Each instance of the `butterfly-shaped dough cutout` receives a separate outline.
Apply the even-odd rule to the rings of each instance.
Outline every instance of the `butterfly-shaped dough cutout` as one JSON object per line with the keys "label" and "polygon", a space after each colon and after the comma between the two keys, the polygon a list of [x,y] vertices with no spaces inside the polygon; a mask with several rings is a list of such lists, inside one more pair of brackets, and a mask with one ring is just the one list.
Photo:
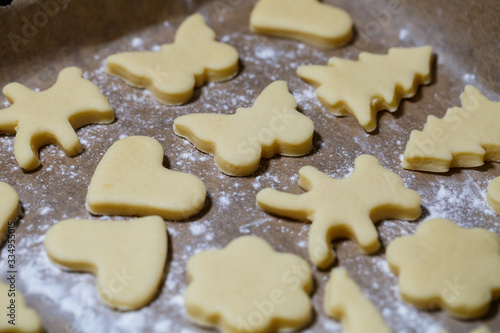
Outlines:
{"label": "butterfly-shaped dough cutout", "polygon": [[342,268],[334,268],[331,272],[329,280],[326,286],[324,301],[324,311],[329,315],[342,322],[344,333],[387,333],[391,332],[377,309],[369,299],[365,297],[360,289],[353,280],[349,277],[346,269]]}
{"label": "butterfly-shaped dough cutout", "polygon": [[97,278],[97,286],[100,297],[108,306],[122,310],[136,310],[149,304],[156,294],[163,278],[167,255],[167,234],[163,219],[157,216],[151,216],[128,221],[110,221],[74,219],[61,221],[50,228],[46,235],[45,242],[45,248],[48,256],[53,262],[73,270],[93,273]]}
{"label": "butterfly-shaped dough cutout", "polygon": [[335,257],[330,245],[331,240],[339,238],[347,238],[354,239],[363,251],[370,254],[376,252],[380,246],[378,235],[374,222],[387,218],[410,220],[417,218],[420,214],[421,197],[418,193],[405,187],[402,179],[396,174],[382,167],[377,158],[370,155],[362,155],[355,159],[355,170],[349,177],[342,179],[334,179],[310,166],[302,167],[299,171],[299,186],[308,192],[300,195],[280,192],[270,188],[260,191],[257,196],[257,203],[258,207],[270,213],[295,219],[312,221],[309,236],[309,242],[308,246],[310,259],[318,267],[323,269],[333,264]]}
{"label": "butterfly-shaped dough cutout", "polygon": [[436,172],[447,172],[450,168],[463,167],[475,167],[483,165],[485,161],[500,161],[500,102],[493,102],[487,99],[481,92],[471,85],[467,85],[461,95],[462,107],[456,107],[448,109],[444,117],[440,119],[432,115],[427,118],[427,122],[422,131],[413,130],[411,134],[404,153],[402,165],[405,169]]}
{"label": "butterfly-shaped dough cutout", "polygon": [[9,222],[14,220],[17,216],[19,211],[19,197],[16,191],[11,186],[4,182],[0,182],[0,241],[3,240],[5,235],[7,231]]}
{"label": "butterfly-shaped dough cutout", "polygon": [[286,81],[275,81],[265,88],[255,101],[254,105],[250,108],[238,108],[235,114],[230,115],[201,113],[182,116],[174,120],[174,130],[176,134],[189,140],[200,150],[215,156],[215,161],[219,169],[226,174],[234,176],[243,176],[250,175],[258,169],[261,158],[269,158],[276,154],[288,156],[303,156],[311,151],[314,125],[310,119],[296,110],[297,104],[295,99],[288,90]]}
{"label": "butterfly-shaped dough cutout", "polygon": [[238,73],[238,51],[229,45],[215,41],[215,33],[205,24],[203,16],[199,14],[195,14],[188,17],[180,26],[176,34],[174,43],[162,45],[161,50],[157,52],[126,52],[112,55],[107,58],[107,72],[120,78],[132,86],[149,89],[158,102],[165,104],[181,104],[186,102],[191,98],[194,88],[201,86],[207,82],[223,81],[231,78]]}
{"label": "butterfly-shaped dough cutout", "polygon": [[457,226],[453,221],[445,219],[430,219],[421,224],[414,235],[400,237],[390,243],[386,251],[387,260],[392,271],[399,276],[399,291],[404,300],[420,308],[429,309],[442,308],[456,317],[468,319],[478,318],[487,312],[491,301],[500,297],[500,238],[494,233],[482,228],[466,229]]}
{"label": "butterfly-shaped dough cutout", "polygon": [[255,32],[286,37],[299,40],[314,45],[324,47],[333,47],[343,45],[351,40],[353,33],[353,23],[348,13],[341,9],[324,4],[317,0],[260,0],[253,9],[250,19],[250,29]]}
{"label": "butterfly-shaped dough cutout", "polygon": [[334,57],[329,59],[328,66],[311,65],[305,66],[300,66],[297,71],[297,75],[304,80],[318,87],[316,93],[319,100],[327,109],[337,116],[352,115],[369,133],[377,127],[377,112],[383,110],[396,111],[402,99],[414,96],[418,89],[419,85],[429,83],[431,79],[431,70],[432,50],[429,46],[414,48],[391,48],[386,56],[364,52],[360,53],[358,62]]}
{"label": "butterfly-shaped dough cutout", "polygon": [[75,67],[67,67],[59,73],[56,83],[50,88],[41,92],[32,91],[18,83],[10,83],[4,87],[3,92],[12,105],[6,109],[0,110],[0,132],[11,134],[16,134],[14,148],[15,156],[18,164],[27,171],[35,170],[40,164],[38,156],[38,148],[48,144],[57,144],[70,157],[83,151],[80,142],[75,130],[85,125],[94,123],[101,124],[111,123],[114,119],[114,112],[105,96],[101,94],[98,87],[90,81],[82,78],[82,71]]}
{"label": "butterfly-shaped dough cutout", "polygon": [[[0,322],[0,332],[15,333],[43,333],[44,331],[38,314],[33,310],[27,307],[23,296],[15,286],[11,288],[10,283],[7,283],[0,281],[0,305],[3,312]],[[10,277],[7,273],[6,278]],[[15,309],[11,310],[12,306]]]}
{"label": "butterfly-shaped dough cutout", "polygon": [[204,183],[196,176],[187,173],[169,170],[163,167],[164,151],[160,143],[152,138],[141,136],[131,136],[115,142],[108,150],[97,167],[90,184],[87,196],[87,209],[93,214],[120,215],[132,215],[141,216],[158,215],[168,220],[183,220],[198,213],[203,208],[206,195],[206,189]]}
{"label": "butterfly-shaped dough cutout", "polygon": [[306,325],[312,319],[312,308],[309,296],[313,286],[313,282],[311,269],[303,259],[293,254],[275,252],[268,243],[258,237],[244,236],[234,240],[222,250],[210,250],[199,253],[188,260],[187,269],[190,281],[185,294],[185,305],[190,319],[203,326],[218,327],[223,333],[261,333],[283,331],[293,331]]}

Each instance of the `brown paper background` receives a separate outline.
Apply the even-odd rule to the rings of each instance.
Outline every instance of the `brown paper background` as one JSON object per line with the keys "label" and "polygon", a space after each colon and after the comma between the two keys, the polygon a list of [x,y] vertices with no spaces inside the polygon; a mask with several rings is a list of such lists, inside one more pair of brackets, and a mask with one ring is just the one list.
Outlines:
{"label": "brown paper background", "polygon": [[[84,152],[76,157],[66,157],[58,147],[42,147],[40,154],[43,166],[34,172],[25,173],[14,163],[12,136],[0,135],[0,180],[10,183],[19,193],[23,212],[16,232],[17,240],[18,289],[24,293],[28,304],[38,312],[48,332],[199,332],[207,331],[189,323],[183,310],[182,295],[187,283],[185,265],[190,255],[208,248],[220,248],[242,234],[252,234],[265,238],[276,250],[294,253],[307,259],[308,224],[272,216],[255,208],[255,195],[261,188],[272,187],[294,193],[302,193],[297,184],[297,172],[303,165],[312,165],[337,178],[346,177],[352,170],[354,159],[363,152],[375,155],[383,165],[402,176],[407,186],[418,191],[423,198],[423,215],[417,222],[385,221],[378,224],[383,248],[373,256],[364,256],[352,241],[336,241],[332,244],[338,255],[337,265],[345,267],[364,292],[376,305],[395,332],[431,332],[443,327],[452,332],[467,332],[484,322],[493,332],[500,332],[499,302],[494,302],[487,316],[473,321],[457,321],[442,311],[422,312],[399,300],[397,290],[397,278],[386,268],[384,250],[391,240],[414,231],[418,223],[430,217],[448,217],[465,227],[480,226],[500,234],[499,219],[486,204],[485,193],[488,182],[499,174],[499,165],[492,163],[469,170],[455,170],[441,175],[404,171],[399,164],[411,129],[421,129],[429,113],[442,117],[448,107],[459,106],[459,96],[466,84],[473,84],[492,100],[500,101],[499,23],[500,5],[498,1],[326,0],[331,4],[346,9],[352,16],[358,33],[352,44],[339,49],[321,49],[293,41],[254,35],[248,31],[249,14],[255,1],[244,0],[190,1],[115,1],[75,0],[57,6],[58,12],[44,22],[15,52],[9,40],[13,33],[22,37],[25,19],[33,23],[33,16],[42,17],[40,5],[51,1],[16,1],[13,6],[0,8],[0,82],[2,87],[13,80],[44,91],[53,84],[59,71],[66,66],[75,65],[83,69],[87,78],[97,84],[115,109],[117,120],[109,126],[89,125],[77,131],[83,142]],[[48,262],[43,247],[43,236],[51,225],[65,218],[121,219],[91,216],[85,209],[86,191],[95,168],[110,145],[124,135],[148,135],[160,141],[164,148],[168,168],[198,175],[205,182],[208,192],[206,208],[199,215],[185,222],[166,222],[170,241],[165,283],[151,304],[138,312],[123,313],[106,308],[98,299],[93,275],[66,272]],[[298,101],[299,109],[315,122],[314,151],[302,158],[276,157],[262,161],[260,169],[250,177],[234,178],[220,173],[211,157],[198,151],[189,143],[173,134],[172,123],[176,117],[194,112],[233,113],[237,107],[249,107],[262,89],[275,79],[285,79]],[[355,60],[360,50],[384,54],[390,46],[408,46],[433,45],[436,57],[431,84],[421,88],[415,97],[404,101],[395,113],[380,112],[378,130],[368,135],[352,118],[337,118],[329,114],[316,100],[313,89],[294,74],[300,64],[324,64],[331,55]],[[219,38],[234,46],[240,52],[241,72],[234,80],[197,88],[193,99],[184,106],[167,106],[159,104],[148,94],[103,73],[104,60],[108,55],[128,50],[150,50],[155,46],[172,41],[177,27],[187,15],[194,12],[202,13]],[[315,315],[306,332],[341,332],[341,325],[325,316],[322,306],[324,287],[329,273],[314,269],[315,289],[312,296]],[[6,249],[3,245],[0,262],[4,280]],[[143,43],[131,44],[134,37]]]}

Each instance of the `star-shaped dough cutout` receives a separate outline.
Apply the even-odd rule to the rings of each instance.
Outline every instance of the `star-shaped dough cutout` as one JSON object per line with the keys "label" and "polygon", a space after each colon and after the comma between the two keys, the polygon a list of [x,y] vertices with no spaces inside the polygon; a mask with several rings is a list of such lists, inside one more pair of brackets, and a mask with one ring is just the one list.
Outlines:
{"label": "star-shaped dough cutout", "polygon": [[122,79],[129,84],[135,87],[145,88],[149,90],[157,101],[164,104],[181,104],[189,101],[193,93],[193,88],[202,86],[205,82],[216,82],[230,79],[237,74],[239,56],[237,50],[231,46],[215,40],[215,32],[207,26],[201,14],[195,14],[188,17],[180,26],[176,34],[174,43],[162,45],[161,50],[157,52],[127,52],[111,55],[106,59],[107,63],[106,72]]}
{"label": "star-shaped dough cutout", "polygon": [[15,157],[19,165],[28,172],[35,169],[41,164],[38,155],[38,148],[48,144],[57,144],[70,157],[83,151],[75,129],[91,123],[106,124],[114,121],[114,112],[105,96],[101,94],[98,87],[90,81],[82,78],[82,71],[74,66],[63,69],[59,74],[56,83],[50,88],[41,92],[32,91],[18,83],[10,83],[4,87],[3,92],[12,105],[0,111],[0,132],[11,134],[16,134],[14,148]]}
{"label": "star-shaped dough cutout", "polygon": [[374,222],[387,218],[410,220],[417,218],[420,214],[421,197],[418,193],[405,187],[402,179],[396,174],[382,167],[377,158],[370,155],[362,155],[355,159],[355,169],[352,175],[344,179],[334,179],[310,166],[302,167],[299,172],[299,186],[308,193],[298,195],[280,192],[269,188],[260,191],[257,196],[257,206],[270,213],[295,219],[313,221],[309,234],[309,255],[312,262],[320,268],[326,268],[334,262],[335,256],[330,245],[331,239],[344,238],[354,239],[365,253],[374,253],[379,249],[380,245]]}
{"label": "star-shaped dough cutout", "polygon": [[397,238],[389,244],[386,254],[389,265],[394,274],[399,275],[399,291],[404,300],[420,308],[429,309],[442,308],[456,317],[468,319],[477,318],[483,315],[488,311],[491,301],[500,297],[500,238],[495,234],[483,228],[465,229],[458,226],[452,221],[445,219],[430,219],[421,224],[414,235]]}
{"label": "star-shaped dough cutout", "polygon": [[316,92],[319,100],[327,109],[337,116],[351,115],[369,132],[373,131],[377,126],[376,118],[377,112],[383,110],[396,111],[402,98],[412,97],[417,92],[419,85],[429,83],[431,79],[431,70],[432,50],[430,46],[414,48],[391,48],[386,56],[364,52],[360,53],[358,62],[334,57],[329,59],[328,66],[300,66],[297,70],[297,75],[304,80],[318,87]]}
{"label": "star-shaped dough cutout", "polygon": [[25,333],[40,333],[44,332],[41,321],[37,313],[33,310],[27,307],[23,296],[18,289],[15,288],[15,282],[11,288],[10,282],[8,280],[10,275],[6,275],[8,283],[0,282],[0,306],[3,312],[3,317],[0,321],[0,332]]}
{"label": "star-shaped dough cutout", "polygon": [[262,239],[251,236],[244,236],[234,240],[222,250],[210,250],[197,254],[189,259],[187,267],[190,282],[185,294],[185,303],[189,317],[195,322],[203,326],[217,327],[226,333],[259,333],[295,330],[307,324],[312,318],[312,308],[309,296],[313,285],[311,270],[305,261],[296,255],[276,252]]}
{"label": "star-shaped dough cutout", "polygon": [[15,219],[18,214],[19,208],[19,197],[17,193],[11,186],[4,182],[0,182],[0,240],[3,240],[8,227],[9,223]]}

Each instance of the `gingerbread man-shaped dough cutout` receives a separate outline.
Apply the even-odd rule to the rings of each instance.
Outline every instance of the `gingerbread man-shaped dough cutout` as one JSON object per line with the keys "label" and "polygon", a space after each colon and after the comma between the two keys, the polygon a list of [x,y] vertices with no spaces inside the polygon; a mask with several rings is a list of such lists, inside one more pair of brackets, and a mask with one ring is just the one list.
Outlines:
{"label": "gingerbread man-shaped dough cutout", "polygon": [[201,86],[206,82],[213,82],[226,80],[231,78],[238,73],[238,52],[232,47],[226,44],[215,41],[215,33],[205,24],[203,16],[198,13],[187,18],[181,25],[176,34],[174,44],[164,44],[159,52],[128,52],[116,54],[108,57],[106,71],[111,74],[121,78],[130,85],[148,89],[159,103],[170,104],[181,104],[186,102],[191,98],[194,88]]}
{"label": "gingerbread man-shaped dough cutout", "polygon": [[63,69],[59,74],[56,83],[50,88],[41,92],[35,92],[18,83],[10,83],[4,87],[3,92],[12,106],[0,111],[0,132],[11,134],[16,133],[14,149],[16,160],[21,167],[28,171],[36,169],[40,164],[38,156],[38,149],[47,144],[57,144],[70,157],[83,151],[75,129],[91,123],[105,124],[110,123],[114,120],[114,112],[105,96],[101,94],[97,86],[90,81],[82,78],[82,71],[74,66]]}
{"label": "gingerbread man-shaped dough cutout", "polygon": [[174,122],[174,130],[176,134],[189,140],[199,149],[215,156],[215,162],[221,171],[231,176],[245,176],[253,173],[258,169],[261,158],[269,158],[276,154],[288,156],[302,156],[308,153],[312,148],[314,125],[310,119],[296,110],[297,104],[295,98],[289,93],[286,81],[275,81],[262,91],[251,108],[238,108],[235,114],[230,115],[216,114],[192,114],[179,117]]}
{"label": "gingerbread man-shaped dough cutout", "polygon": [[414,235],[400,237],[391,242],[387,248],[386,254],[389,265],[392,271],[399,276],[399,291],[404,300],[418,307],[427,309],[442,308],[451,314],[460,318],[471,319],[480,317],[488,311],[491,301],[500,297],[500,238],[494,233],[482,228],[466,229],[460,227],[450,220],[444,219],[430,219],[421,224]]}
{"label": "gingerbread man-shaped dough cutout", "polygon": [[302,220],[313,221],[309,234],[309,255],[312,262],[320,268],[324,269],[334,262],[335,257],[330,245],[332,239],[345,237],[354,239],[365,253],[374,253],[379,249],[380,245],[374,222],[387,218],[410,220],[417,218],[420,214],[421,197],[418,193],[405,187],[402,179],[396,174],[382,167],[376,157],[368,155],[362,155],[355,159],[355,169],[352,175],[343,179],[334,179],[319,171],[311,166],[302,167],[299,172],[299,186],[308,193],[298,195],[280,192],[269,188],[260,191],[257,196],[257,206],[266,211],[281,216]]}
{"label": "gingerbread man-shaped dough cutout", "polygon": [[152,138],[141,136],[132,136],[117,141],[109,148],[99,164],[91,180],[87,197],[87,209],[93,214],[124,215],[134,215],[141,216],[158,215],[170,220],[182,220],[196,214],[203,208],[206,195],[205,185],[197,176],[167,169],[162,165],[164,156],[163,148],[159,142]]}
{"label": "gingerbread man-shaped dough cutout", "polygon": [[411,97],[416,93],[419,85],[429,83],[431,79],[431,71],[432,50],[430,46],[415,48],[390,48],[388,55],[371,54],[364,52],[360,53],[358,62],[334,57],[329,59],[328,66],[300,66],[297,71],[297,75],[318,88],[316,92],[320,102],[335,115],[340,116],[350,115],[356,118],[366,131],[371,132],[377,127],[376,118],[377,112],[382,110],[397,111],[401,99]]}

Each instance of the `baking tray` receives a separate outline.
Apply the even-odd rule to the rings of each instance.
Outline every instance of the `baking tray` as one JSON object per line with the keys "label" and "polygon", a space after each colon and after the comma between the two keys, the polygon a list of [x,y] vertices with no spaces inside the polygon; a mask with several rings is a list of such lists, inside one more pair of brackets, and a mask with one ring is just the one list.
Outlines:
{"label": "baking tray", "polygon": [[[484,227],[500,235],[499,217],[487,206],[485,195],[488,182],[500,174],[500,165],[493,163],[471,169],[460,169],[441,174],[405,171],[399,164],[411,129],[421,129],[430,113],[442,118],[448,107],[459,106],[459,96],[466,84],[474,84],[491,100],[500,101],[499,23],[500,3],[495,1],[328,0],[324,1],[349,11],[354,21],[356,33],[353,43],[338,49],[322,49],[293,41],[252,34],[248,28],[249,15],[255,0],[175,1],[15,0],[12,6],[0,8],[0,86],[13,81],[42,90],[49,88],[62,68],[73,65],[80,67],[108,98],[116,113],[116,121],[110,125],[89,125],[77,131],[84,148],[83,154],[68,158],[58,147],[48,146],[39,151],[43,166],[34,172],[25,173],[14,163],[13,136],[0,135],[0,181],[9,182],[18,192],[21,199],[22,213],[17,230],[18,289],[25,295],[28,305],[38,312],[48,332],[207,332],[188,322],[183,305],[183,293],[187,285],[186,262],[194,254],[206,249],[223,247],[236,237],[249,234],[262,237],[278,251],[291,252],[307,259],[308,224],[272,216],[255,207],[255,194],[267,186],[293,193],[303,193],[297,184],[299,167],[311,165],[336,178],[346,177],[353,169],[354,158],[367,152],[379,158],[383,166],[401,175],[406,185],[422,194],[423,215],[415,222],[388,220],[377,225],[383,247],[374,255],[363,255],[353,241],[333,241],[339,265],[346,268],[368,298],[372,300],[394,332],[430,332],[445,328],[452,332],[467,332],[484,322],[493,332],[500,332],[499,302],[494,302],[486,317],[472,321],[455,320],[443,311],[421,311],[399,300],[396,277],[389,271],[383,251],[395,237],[414,233],[420,221],[435,217],[451,218],[463,227]],[[170,241],[165,283],[152,303],[139,311],[119,312],[105,307],[97,296],[96,279],[91,274],[62,271],[48,260],[43,247],[44,236],[49,227],[66,218],[117,220],[123,217],[98,217],[90,215],[85,208],[85,197],[92,174],[104,153],[118,139],[132,135],[145,135],[158,139],[165,149],[166,166],[174,170],[195,174],[205,182],[208,193],[205,209],[199,214],[185,222],[166,221]],[[256,174],[241,178],[229,177],[218,171],[212,158],[173,133],[172,124],[175,117],[195,112],[233,113],[237,107],[248,107],[268,84],[277,79],[286,80],[298,103],[299,110],[315,122],[314,150],[302,158],[276,157],[263,160]],[[295,75],[296,67],[305,64],[325,64],[331,56],[356,59],[361,51],[384,53],[392,46],[406,47],[432,44],[435,54],[431,84],[420,89],[415,97],[403,101],[397,112],[379,112],[377,130],[368,135],[353,118],[335,118],[316,99],[314,89]],[[182,106],[162,106],[146,91],[133,88],[103,72],[105,57],[118,52],[157,49],[159,45],[173,41],[176,29],[186,16],[195,12],[202,13],[220,40],[234,46],[240,54],[241,68],[239,75],[230,81],[210,84],[196,90],[192,101]],[[340,324],[326,316],[322,308],[324,288],[329,272],[314,269],[315,288],[313,293],[314,319],[304,332],[341,332]],[[3,245],[0,262],[2,280],[5,276],[6,249]],[[9,105],[1,95],[0,104]],[[44,6],[53,3],[50,13]],[[36,21],[35,29],[25,28]]]}

